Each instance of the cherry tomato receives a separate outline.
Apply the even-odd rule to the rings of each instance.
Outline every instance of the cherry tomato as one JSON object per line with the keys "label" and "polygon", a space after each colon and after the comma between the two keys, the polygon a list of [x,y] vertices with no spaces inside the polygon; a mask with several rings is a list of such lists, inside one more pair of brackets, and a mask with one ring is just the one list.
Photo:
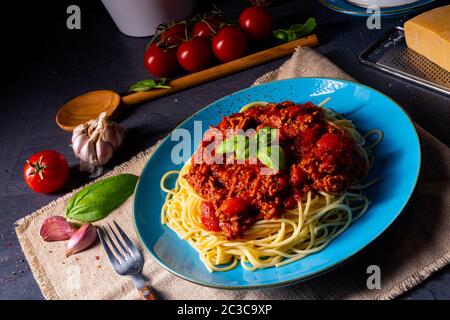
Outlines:
{"label": "cherry tomato", "polygon": [[208,18],[204,20],[199,21],[193,25],[192,33],[193,37],[198,37],[208,39],[208,40],[215,34],[219,31],[222,22],[221,18],[217,16],[213,16]]}
{"label": "cherry tomato", "polygon": [[144,54],[144,64],[147,70],[153,75],[159,77],[166,77],[172,74],[176,71],[178,66],[176,52],[176,48],[165,49],[156,45],[157,44],[151,44]]}
{"label": "cherry tomato", "polygon": [[246,38],[244,34],[239,27],[234,27],[228,26],[221,29],[213,39],[212,44],[213,51],[215,56],[221,61],[226,62],[242,57],[245,53],[247,49],[247,42]]}
{"label": "cherry tomato", "polygon": [[295,165],[291,167],[291,170],[290,181],[293,186],[300,186],[306,183],[308,179],[308,177],[307,175],[299,166]]}
{"label": "cherry tomato", "polygon": [[27,161],[23,170],[25,182],[33,191],[43,193],[49,193],[60,189],[67,181],[69,173],[69,167],[67,162],[63,155],[55,151],[49,150],[44,150],[46,151],[39,152],[31,156]]}
{"label": "cherry tomato", "polygon": [[236,198],[229,198],[224,201],[221,205],[220,207],[220,211],[224,214],[228,216],[235,216],[248,210],[249,206],[248,202],[244,199],[235,197]]}
{"label": "cherry tomato", "polygon": [[330,152],[333,154],[338,154],[342,152],[346,152],[351,151],[354,145],[354,141],[351,139],[345,136],[337,134],[328,134],[323,135],[317,142],[317,146],[322,149]]}
{"label": "cherry tomato", "polygon": [[214,206],[209,202],[204,201],[202,204],[202,207],[201,220],[206,229],[210,231],[217,232],[221,231],[221,230],[218,217],[216,216]]}
{"label": "cherry tomato", "polygon": [[261,7],[254,6],[246,9],[242,12],[239,18],[241,28],[249,39],[256,42],[260,42],[266,40],[271,36],[272,32],[272,19],[267,10]]}
{"label": "cherry tomato", "polygon": [[210,45],[208,41],[202,38],[194,38],[190,40],[185,42],[184,42],[178,47],[177,54],[178,63],[186,70],[189,71],[194,72],[202,70],[206,68],[210,65],[212,57],[211,52]]}
{"label": "cherry tomato", "polygon": [[[319,127],[313,127],[311,128],[307,128],[303,131],[302,132],[301,136],[302,146],[308,148],[317,142],[317,141],[320,137],[320,132],[318,128]],[[298,120],[299,122],[302,120]]]}
{"label": "cherry tomato", "polygon": [[186,35],[186,24],[184,23],[179,23],[169,27],[162,32],[160,36],[160,40],[165,44],[168,45],[175,45],[180,43],[185,39]]}

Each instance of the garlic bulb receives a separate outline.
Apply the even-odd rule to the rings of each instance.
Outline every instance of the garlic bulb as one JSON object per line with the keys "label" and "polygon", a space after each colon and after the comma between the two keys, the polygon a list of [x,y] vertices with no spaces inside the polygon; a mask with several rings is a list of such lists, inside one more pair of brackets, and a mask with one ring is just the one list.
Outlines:
{"label": "garlic bulb", "polygon": [[106,111],[100,114],[98,119],[91,120],[84,124],[79,125],[74,129],[72,137],[72,145],[75,155],[80,161],[80,170],[94,172],[95,168],[106,164],[111,158],[114,152],[123,142],[125,134],[125,130],[120,126],[117,123],[108,121],[106,117]]}

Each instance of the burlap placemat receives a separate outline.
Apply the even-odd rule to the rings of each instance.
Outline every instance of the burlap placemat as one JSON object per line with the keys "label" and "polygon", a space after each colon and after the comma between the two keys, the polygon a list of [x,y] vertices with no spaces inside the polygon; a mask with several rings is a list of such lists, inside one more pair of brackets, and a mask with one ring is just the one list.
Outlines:
{"label": "burlap placemat", "polygon": [[[423,161],[420,181],[408,208],[400,220],[379,239],[356,258],[337,269],[319,277],[300,284],[279,288],[241,291],[237,290],[232,291],[208,288],[187,282],[171,274],[161,267],[143,250],[146,261],[143,272],[162,299],[387,299],[395,297],[413,287],[425,279],[432,273],[446,265],[450,259],[449,243],[450,239],[450,149],[419,127],[418,129],[422,145]],[[17,222],[16,232],[34,276],[46,299],[139,299],[139,294],[130,280],[114,273],[109,265],[100,245],[68,258],[64,257],[66,242],[45,243],[39,235],[39,229],[44,219],[51,215],[64,215],[66,202],[73,194],[72,192]],[[352,79],[328,60],[311,49],[299,49],[281,68],[258,79],[255,84],[276,79],[307,76],[330,77]],[[98,225],[103,224],[114,218],[138,244],[132,214],[133,196]],[[139,174],[147,160],[154,150],[155,146],[109,172],[105,177],[124,172]],[[368,290],[366,283],[368,276],[367,269],[369,265],[378,265],[381,271],[381,289]]]}

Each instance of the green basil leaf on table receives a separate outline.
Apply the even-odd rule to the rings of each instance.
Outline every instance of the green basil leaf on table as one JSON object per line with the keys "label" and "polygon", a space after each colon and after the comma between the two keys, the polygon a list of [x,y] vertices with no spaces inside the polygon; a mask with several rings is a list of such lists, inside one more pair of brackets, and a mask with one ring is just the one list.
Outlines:
{"label": "green basil leaf on table", "polygon": [[82,222],[93,222],[104,218],[112,211],[123,203],[128,197],[132,195],[139,177],[131,174],[121,174],[119,175],[104,179],[84,188],[72,197],[69,201],[66,210],[66,217],[71,220]]}
{"label": "green basil leaf on table", "polygon": [[291,31],[297,31],[302,28],[304,24],[296,24],[292,25],[289,29]]}
{"label": "green basil leaf on table", "polygon": [[170,88],[170,86],[166,85],[166,83],[167,79],[163,78],[161,78],[158,82],[153,79],[148,79],[142,80],[138,82],[130,87],[129,91],[136,92],[140,92],[147,91],[152,89],[165,88]]}
{"label": "green basil leaf on table", "polygon": [[273,31],[273,35],[277,38],[287,42],[289,41],[289,35],[285,30],[281,29],[277,30],[275,30]]}
{"label": "green basil leaf on table", "polygon": [[283,29],[273,30],[273,34],[275,37],[284,41],[291,41],[305,37],[311,33],[316,27],[317,23],[315,18],[312,17],[307,19],[307,21],[303,24],[296,24],[292,25],[289,29]]}
{"label": "green basil leaf on table", "polygon": [[315,18],[309,18],[303,25],[299,26],[295,29],[294,30],[295,36],[296,34],[296,39],[298,39],[304,37],[308,35],[316,28],[317,24]]}

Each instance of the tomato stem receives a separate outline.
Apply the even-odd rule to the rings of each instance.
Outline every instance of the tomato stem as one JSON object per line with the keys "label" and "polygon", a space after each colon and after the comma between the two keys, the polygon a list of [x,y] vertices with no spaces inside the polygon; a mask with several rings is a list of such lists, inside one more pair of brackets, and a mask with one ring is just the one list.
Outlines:
{"label": "tomato stem", "polygon": [[33,164],[29,160],[25,161],[33,168],[34,168],[34,172],[33,172],[29,175],[33,175],[38,174],[41,180],[43,180],[44,179],[43,174],[43,170],[47,168],[46,167],[45,165],[42,165],[42,161],[43,157],[41,155],[40,159]]}
{"label": "tomato stem", "polygon": [[216,15],[223,15],[223,11],[219,8],[218,7],[215,3],[216,2],[212,2],[212,6],[213,8],[212,13]]}
{"label": "tomato stem", "polygon": [[212,35],[216,35],[217,32],[214,30],[206,19],[201,19],[201,21],[205,23],[210,30],[212,34]]}

